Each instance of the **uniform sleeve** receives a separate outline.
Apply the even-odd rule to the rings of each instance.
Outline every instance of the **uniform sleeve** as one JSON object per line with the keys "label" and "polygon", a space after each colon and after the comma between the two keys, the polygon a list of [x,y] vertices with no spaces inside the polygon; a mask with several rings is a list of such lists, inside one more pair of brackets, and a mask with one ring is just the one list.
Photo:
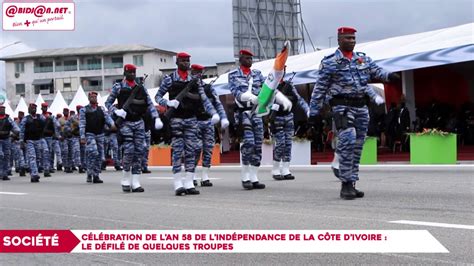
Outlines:
{"label": "uniform sleeve", "polygon": [[330,69],[324,59],[321,63],[321,68],[318,73],[318,77],[312,92],[310,103],[310,116],[315,116],[319,114],[324,102],[331,80],[331,74]]}
{"label": "uniform sleeve", "polygon": [[200,96],[204,106],[205,111],[212,116],[213,115],[217,113],[215,108],[213,106],[210,100],[209,99],[206,95],[203,87],[201,86],[199,86],[198,89]]}
{"label": "uniform sleeve", "polygon": [[307,114],[309,110],[309,107],[305,100],[300,96],[294,85],[291,85],[292,87],[293,94],[296,96],[297,100],[298,103],[303,110],[304,110],[305,114]]}
{"label": "uniform sleeve", "polygon": [[57,118],[53,116],[53,121],[55,132],[55,136],[58,140],[60,137],[60,124]]}
{"label": "uniform sleeve", "polygon": [[227,119],[226,113],[224,108],[221,102],[217,93],[213,87],[211,87],[211,92],[215,99],[214,104],[215,109],[216,109],[218,114],[219,114],[221,120],[223,119]]}
{"label": "uniform sleeve", "polygon": [[110,109],[113,105],[115,101],[118,96],[120,89],[120,85],[119,83],[115,83],[114,86],[113,86],[110,94],[105,102],[105,105],[107,109]]}
{"label": "uniform sleeve", "polygon": [[369,65],[371,79],[376,79],[381,80],[385,82],[389,82],[388,78],[389,72],[380,67],[374,62],[372,60],[370,57],[366,57],[368,65]]}
{"label": "uniform sleeve", "polygon": [[236,73],[229,73],[228,78],[228,82],[229,88],[231,92],[236,99],[240,101],[242,93],[243,92],[239,90],[239,84],[240,82],[238,78],[235,74]]}
{"label": "uniform sleeve", "polygon": [[11,125],[12,127],[12,131],[16,134],[18,134],[20,131],[20,129],[18,125],[9,117],[8,116],[8,121]]}
{"label": "uniform sleeve", "polygon": [[25,135],[26,119],[27,121],[26,117],[23,117],[22,121],[20,123],[20,142],[23,142],[24,140]]}
{"label": "uniform sleeve", "polygon": [[80,137],[81,139],[85,139],[86,137],[85,133],[86,123],[85,109],[86,109],[85,107],[79,110],[79,121]]}
{"label": "uniform sleeve", "polygon": [[153,102],[151,99],[150,95],[148,93],[147,89],[144,89],[146,93],[147,97],[147,109],[150,113],[153,119],[156,119],[158,116],[158,112],[157,112]]}
{"label": "uniform sleeve", "polygon": [[155,96],[155,100],[159,105],[163,106],[167,106],[167,100],[163,98],[164,96],[168,91],[171,87],[172,83],[172,79],[170,75],[167,75],[162,81],[160,86]]}
{"label": "uniform sleeve", "polygon": [[105,109],[104,107],[99,107],[101,108],[103,113],[104,113],[104,116],[106,124],[110,126],[110,128],[113,124],[114,126],[114,122],[110,115]]}

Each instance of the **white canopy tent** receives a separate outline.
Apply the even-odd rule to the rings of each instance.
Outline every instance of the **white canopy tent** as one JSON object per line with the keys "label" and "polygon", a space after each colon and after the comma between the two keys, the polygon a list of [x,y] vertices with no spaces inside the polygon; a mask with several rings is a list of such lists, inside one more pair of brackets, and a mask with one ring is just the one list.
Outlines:
{"label": "white canopy tent", "polygon": [[43,113],[41,111],[41,104],[45,102],[42,96],[40,95],[42,94],[38,94],[37,98],[35,102],[35,103],[37,106],[37,112],[35,113],[39,114]]}
{"label": "white canopy tent", "polygon": [[48,110],[50,112],[54,115],[55,115],[62,112],[64,108],[68,108],[68,106],[64,98],[59,90],[58,90],[53,101],[49,107]]}
{"label": "white canopy tent", "polygon": [[9,115],[13,120],[14,117],[14,112],[10,105],[9,100],[7,99],[4,104],[5,108],[5,113]]}
{"label": "white canopy tent", "polygon": [[97,98],[98,105],[104,107],[107,111],[107,108],[105,106],[105,101],[107,98],[109,94],[108,94],[103,97],[99,94],[98,93]]}
{"label": "white canopy tent", "polygon": [[[380,66],[390,71],[401,71],[447,64],[470,61],[474,61],[474,23],[468,23],[463,25],[432,31],[390,38],[382,40],[357,44],[355,50],[366,53],[369,56]],[[296,73],[293,82],[295,85],[301,84],[314,83],[317,77],[317,70],[323,57],[334,53],[335,47],[314,52],[291,56],[287,59],[287,75],[291,75],[292,71]],[[228,94],[230,92],[227,86],[228,78],[227,73],[220,76],[214,84],[218,94]],[[252,68],[260,70],[265,77],[273,67],[274,59],[254,63]],[[213,79],[208,79],[207,83]]]}
{"label": "white canopy tent", "polygon": [[69,109],[72,110],[76,111],[76,106],[79,105],[85,106],[86,105],[89,103],[88,98],[85,93],[81,85],[80,85],[73,99],[69,105]]}
{"label": "white canopy tent", "polygon": [[18,104],[14,112],[14,117],[18,117],[18,115],[19,111],[23,111],[25,114],[26,116],[28,113],[28,106],[25,101],[23,97],[20,97],[19,103]]}

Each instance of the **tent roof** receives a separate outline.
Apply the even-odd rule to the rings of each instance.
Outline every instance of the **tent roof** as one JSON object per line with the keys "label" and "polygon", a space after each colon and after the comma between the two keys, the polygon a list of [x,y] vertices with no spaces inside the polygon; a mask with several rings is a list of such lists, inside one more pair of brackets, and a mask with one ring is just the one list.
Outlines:
{"label": "tent roof", "polygon": [[76,111],[76,106],[79,105],[85,106],[86,105],[89,103],[88,98],[85,93],[81,85],[80,85],[74,97],[69,105],[69,109],[72,110]]}
{"label": "tent roof", "polygon": [[21,97],[17,106],[14,112],[14,117],[18,117],[18,115],[19,111],[23,111],[25,114],[25,116],[28,112],[28,106],[25,101],[23,97]]}
{"label": "tent roof", "polygon": [[64,98],[59,90],[58,90],[53,101],[49,107],[48,110],[50,112],[54,115],[59,114],[57,113],[62,113],[64,108],[68,108],[68,106]]}
{"label": "tent roof", "polygon": [[[380,66],[390,71],[401,71],[434,66],[469,61],[474,61],[474,23],[468,23],[463,25],[432,31],[415,34],[396,37],[365,43],[357,44],[355,51],[360,51],[365,53],[369,56]],[[293,72],[297,73],[292,83],[299,84],[314,83],[317,76],[317,70],[323,57],[334,53],[335,47],[314,52],[291,56],[287,59],[287,75]],[[229,93],[227,86],[228,78],[227,73],[220,76],[214,85],[219,95]],[[272,68],[274,59],[254,63],[253,68],[261,70],[263,75],[266,76]],[[210,82],[211,79],[205,80]]]}

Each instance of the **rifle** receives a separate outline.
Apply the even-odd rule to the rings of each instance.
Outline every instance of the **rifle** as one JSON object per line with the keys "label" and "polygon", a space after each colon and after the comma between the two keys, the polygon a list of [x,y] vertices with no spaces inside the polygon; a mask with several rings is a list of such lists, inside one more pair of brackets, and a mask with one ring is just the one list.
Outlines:
{"label": "rifle", "polygon": [[[174,100],[176,100],[180,102],[181,103],[183,99],[189,92],[197,83],[199,81],[200,81],[202,76],[206,71],[205,71],[199,75],[199,76],[192,79],[180,93],[176,96]],[[177,109],[173,108],[175,107],[172,107],[168,108],[164,115],[164,116],[166,120],[170,120],[172,116]],[[211,85],[213,83],[212,81]]]}
{"label": "rifle", "polygon": [[[129,107],[132,103],[135,98],[135,96],[138,92],[140,88],[143,88],[143,85],[145,81],[148,76],[147,74],[144,74],[144,78],[133,87],[130,95],[127,99],[125,103],[123,104],[122,109],[126,111],[128,114],[129,110],[128,111]],[[119,116],[115,121],[115,123],[117,126],[117,127],[121,125],[123,122],[124,118],[123,118]]]}

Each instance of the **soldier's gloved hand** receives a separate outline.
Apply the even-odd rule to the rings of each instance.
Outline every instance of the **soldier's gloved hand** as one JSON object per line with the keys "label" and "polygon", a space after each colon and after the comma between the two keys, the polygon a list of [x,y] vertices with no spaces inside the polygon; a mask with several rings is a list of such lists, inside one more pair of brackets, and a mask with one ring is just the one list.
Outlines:
{"label": "soldier's gloved hand", "polygon": [[228,127],[229,125],[230,124],[228,119],[226,118],[225,118],[221,120],[221,128],[224,129]]}
{"label": "soldier's gloved hand", "polygon": [[400,75],[397,73],[390,73],[388,76],[389,81],[393,83],[396,82],[400,81],[401,79]]}
{"label": "soldier's gloved hand", "polygon": [[155,120],[155,129],[157,130],[161,130],[159,129],[163,128],[163,124],[160,118],[158,116]]}
{"label": "soldier's gloved hand", "polygon": [[126,118],[127,112],[125,110],[121,109],[116,109],[114,112],[117,116],[122,117],[124,119]]}
{"label": "soldier's gloved hand", "polygon": [[275,102],[283,106],[283,110],[286,111],[290,111],[292,107],[292,103],[291,102],[285,95],[278,91],[277,90],[275,97]]}
{"label": "soldier's gloved hand", "polygon": [[271,108],[271,110],[276,111],[278,111],[280,107],[280,105],[275,103],[274,103]]}
{"label": "soldier's gloved hand", "polygon": [[378,105],[381,105],[385,103],[384,99],[380,96],[378,94],[375,99],[375,103]]}
{"label": "soldier's gloved hand", "polygon": [[241,101],[248,101],[254,103],[252,104],[257,104],[258,102],[258,97],[250,92],[246,92],[241,95]]}
{"label": "soldier's gloved hand", "polygon": [[218,114],[216,113],[212,116],[211,121],[213,125],[217,124],[220,120],[220,118]]}
{"label": "soldier's gloved hand", "polygon": [[177,109],[180,103],[178,100],[172,99],[174,100],[170,100],[167,102],[167,106],[170,107]]}

